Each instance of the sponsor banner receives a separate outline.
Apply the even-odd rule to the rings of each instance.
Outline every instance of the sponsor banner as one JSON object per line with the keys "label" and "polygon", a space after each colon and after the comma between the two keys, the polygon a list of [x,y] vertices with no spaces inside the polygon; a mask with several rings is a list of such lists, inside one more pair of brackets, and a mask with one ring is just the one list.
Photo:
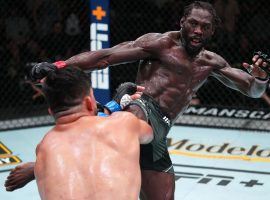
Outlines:
{"label": "sponsor banner", "polygon": [[1,142],[0,143],[0,167],[10,165],[17,164],[21,162],[21,159],[18,157],[14,155],[12,155],[12,151]]}
{"label": "sponsor banner", "polygon": [[184,114],[187,115],[205,116],[212,117],[222,117],[231,118],[246,119],[265,120],[269,120],[270,118],[270,111],[262,110],[251,110],[235,108],[214,107],[200,106],[190,106],[185,112]]}
{"label": "sponsor banner", "polygon": [[220,142],[213,144],[206,143],[193,141],[189,139],[180,139],[176,140],[172,138],[168,138],[167,143],[169,149],[170,154],[174,155],[178,155],[192,157],[211,159],[219,159],[238,160],[258,162],[270,162],[270,145],[263,147],[261,145],[257,144],[252,145],[240,144],[239,145],[233,144],[227,141],[225,142]]}
{"label": "sponsor banner", "polygon": [[[198,128],[191,128],[189,129],[182,127],[173,127],[172,130],[184,130],[179,132],[173,131],[173,134],[169,134],[167,140],[167,144],[169,151],[172,156],[178,156],[190,158],[197,158],[209,160],[219,160],[223,162],[232,162],[237,160],[242,162],[265,163],[270,164],[270,145],[267,141],[270,137],[270,135],[261,133],[260,134],[256,134],[249,132],[244,132],[233,130]],[[188,132],[184,131],[188,130]],[[193,130],[192,132],[189,130]]]}
{"label": "sponsor banner", "polygon": [[[109,0],[98,0],[94,1],[90,1],[90,50],[93,51],[101,49],[110,47],[109,34]],[[110,99],[109,75],[109,68],[105,68],[107,69],[93,71],[91,74],[92,86],[94,89],[94,93],[97,100],[98,101],[103,104],[107,103]]]}
{"label": "sponsor banner", "polygon": [[269,143],[270,135],[261,133],[232,130],[216,129],[190,127],[174,126],[169,133],[167,143],[170,154],[174,167],[176,184],[175,199],[196,200],[210,200],[215,199],[223,200],[227,199],[236,200],[242,199],[249,200],[259,199],[264,200],[270,199],[270,147]]}

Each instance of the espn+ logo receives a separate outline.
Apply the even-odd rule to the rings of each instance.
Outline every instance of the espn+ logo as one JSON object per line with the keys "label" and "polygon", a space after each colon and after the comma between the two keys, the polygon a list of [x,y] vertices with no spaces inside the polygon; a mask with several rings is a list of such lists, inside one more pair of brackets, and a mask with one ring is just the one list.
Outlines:
{"label": "espn+ logo", "polygon": [[[91,39],[90,47],[91,51],[99,50],[104,48],[105,47],[109,47],[109,24],[101,20],[106,16],[106,11],[102,9],[102,7],[101,6],[97,6],[93,11],[92,9],[92,14],[95,18],[96,20],[90,24],[90,41]],[[110,69],[106,68],[102,70],[96,70],[91,73],[92,87],[98,89],[109,89],[109,70]]]}

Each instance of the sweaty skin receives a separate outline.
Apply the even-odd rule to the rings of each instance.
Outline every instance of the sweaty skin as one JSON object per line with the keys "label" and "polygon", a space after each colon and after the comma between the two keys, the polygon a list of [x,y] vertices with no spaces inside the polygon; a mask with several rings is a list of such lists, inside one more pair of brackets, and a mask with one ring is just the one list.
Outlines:
{"label": "sweaty skin", "polygon": [[[86,70],[102,69],[111,66],[140,60],[140,64],[136,83],[145,87],[144,93],[151,95],[159,104],[163,113],[170,117],[172,124],[185,111],[192,99],[192,97],[203,84],[209,76],[215,77],[225,85],[231,88],[239,91],[245,95],[255,98],[260,97],[264,92],[267,86],[267,74],[260,68],[268,65],[255,55],[252,60],[254,68],[251,75],[239,69],[233,68],[227,63],[225,59],[215,53],[205,50],[204,47],[214,33],[215,29],[213,25],[213,16],[206,10],[199,8],[193,8],[187,16],[182,17],[180,22],[181,30],[162,34],[158,33],[149,33],[140,37],[136,40],[122,43],[111,48],[79,54],[65,61],[67,65],[74,65]],[[170,200],[174,199],[174,175],[169,173],[150,170],[142,170],[142,183],[141,194],[143,199],[152,200]],[[144,113],[138,106],[132,105],[126,110],[133,113],[141,119],[146,120]],[[248,68],[249,63],[243,63],[243,67]],[[265,79],[263,82],[255,77]]]}
{"label": "sweaty skin", "polygon": [[17,166],[11,171],[5,182],[6,191],[12,191],[16,189],[18,189],[25,186],[27,183],[35,179],[34,173],[34,169],[35,163],[33,162],[29,162]]}
{"label": "sweaty skin", "polygon": [[[239,91],[245,95],[255,98],[260,97],[264,92],[267,86],[267,80],[261,81],[255,77],[267,79],[267,74],[259,67],[267,67],[266,63],[254,55],[252,60],[254,69],[251,75],[239,69],[233,68],[227,63],[225,59],[215,53],[205,50],[204,47],[214,33],[213,16],[206,10],[199,8],[193,8],[187,16],[182,17],[180,22],[181,30],[162,34],[158,33],[149,33],[140,37],[136,41],[125,42],[111,48],[87,52],[74,56],[64,62],[68,65],[74,65],[86,70],[102,69],[111,66],[140,60],[140,64],[136,83],[145,87],[144,93],[151,95],[159,104],[162,111],[168,115],[173,123],[183,113],[188,106],[193,96],[196,92],[203,84],[209,76],[215,77],[225,85],[231,88]],[[169,173],[152,171],[153,170],[142,170],[142,183],[141,194],[143,199],[154,200],[174,199],[174,175]],[[134,105],[126,109],[145,121],[146,119],[144,112],[138,107]],[[243,67],[248,68],[249,63],[243,63]]]}
{"label": "sweaty skin", "polygon": [[[151,95],[160,105],[163,112],[168,114],[173,122],[177,117],[183,113],[189,104],[194,94],[203,84],[209,76],[213,76],[229,87],[251,97],[258,98],[264,93],[266,86],[266,81],[261,81],[239,69],[233,68],[220,56],[203,48],[203,41],[209,39],[213,33],[213,28],[211,22],[212,16],[207,10],[197,9],[193,9],[189,16],[181,21],[182,30],[162,34],[158,33],[150,33],[142,36],[134,41],[122,43],[112,48],[91,52],[86,52],[72,57],[65,61],[68,65],[73,65],[78,66],[83,69],[101,69],[110,66],[134,61],[141,60],[136,83],[145,87],[144,93]],[[183,29],[187,35],[187,44],[183,44]],[[187,50],[187,48],[200,49],[194,53]],[[262,61],[261,62],[255,66],[261,65]]]}
{"label": "sweaty skin", "polygon": [[[214,33],[213,18],[211,14],[206,10],[198,8],[193,8],[189,15],[180,20],[181,30],[162,34],[158,33],[149,33],[140,37],[136,40],[122,43],[111,48],[79,54],[65,61],[67,65],[74,65],[86,70],[102,69],[111,66],[140,60],[140,65],[137,77],[137,84],[145,87],[144,93],[151,95],[160,105],[162,111],[168,115],[173,122],[183,113],[189,104],[193,95],[203,84],[209,76],[213,76],[229,87],[251,97],[258,98],[264,93],[267,85],[267,81],[261,81],[255,77],[266,78],[266,74],[259,67],[267,67],[265,63],[255,55],[252,60],[254,69],[251,75],[239,69],[233,68],[220,56],[212,52],[205,50],[204,46]],[[169,199],[173,199],[174,183],[174,177],[172,174],[147,170],[142,170],[142,190],[150,200]],[[128,110],[140,118],[146,120],[143,112],[136,106],[131,106]],[[244,62],[243,67],[247,68],[250,65]]]}
{"label": "sweaty skin", "polygon": [[[20,188],[24,187],[27,183],[35,179],[34,172],[34,170],[35,162],[27,162],[29,163],[24,163],[15,167],[10,173],[6,179],[4,186],[6,187],[6,191],[13,191]],[[136,91],[134,94],[130,95],[130,98],[133,100],[140,98],[145,88],[137,85]],[[104,112],[108,115],[110,115],[110,111],[109,111],[106,109],[104,109]]]}
{"label": "sweaty skin", "polygon": [[83,116],[78,117],[74,116],[63,117],[52,130],[48,132],[37,148],[36,152],[37,156],[35,167],[35,175],[40,195],[42,200],[50,200],[69,199],[84,200],[88,199],[95,200],[109,200],[113,199],[122,200],[137,200],[141,184],[141,173],[139,163],[139,143],[149,143],[153,137],[151,127],[145,122],[135,117],[134,115],[127,112],[119,112],[105,118],[94,116]]}

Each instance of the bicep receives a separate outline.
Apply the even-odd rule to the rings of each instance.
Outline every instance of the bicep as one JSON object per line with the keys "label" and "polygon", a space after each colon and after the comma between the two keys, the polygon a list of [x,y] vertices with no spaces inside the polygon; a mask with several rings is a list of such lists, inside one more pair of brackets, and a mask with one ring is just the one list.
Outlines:
{"label": "bicep", "polygon": [[124,42],[117,45],[113,47],[108,50],[109,57],[108,58],[108,62],[110,65],[121,64],[148,58],[154,57],[155,52],[156,50],[157,52],[160,47],[160,42],[157,38],[157,34],[151,33],[142,36],[134,41]]}
{"label": "bicep", "polygon": [[169,38],[159,33],[149,33],[140,37],[134,41],[126,42],[122,43],[111,48],[112,53],[113,53],[111,57],[110,58],[110,62],[113,63],[117,63],[116,60],[121,62],[122,63],[140,60],[148,58],[157,58],[162,50],[163,49],[170,45],[170,41]]}
{"label": "bicep", "polygon": [[109,65],[111,66],[115,65],[128,63],[133,62],[150,57],[150,53],[146,51],[142,48],[140,47],[134,46],[133,42],[129,42],[129,43],[117,45],[117,46],[111,48],[108,52],[108,56],[107,60]]}
{"label": "bicep", "polygon": [[110,66],[128,63],[148,58],[154,58],[154,55],[157,56],[155,52],[159,51],[161,45],[158,45],[158,40],[153,34],[147,34],[134,41],[124,42],[110,48],[102,49],[95,51],[91,51],[82,53],[74,56],[66,60],[67,65],[79,66],[81,69],[86,70],[103,69]]}

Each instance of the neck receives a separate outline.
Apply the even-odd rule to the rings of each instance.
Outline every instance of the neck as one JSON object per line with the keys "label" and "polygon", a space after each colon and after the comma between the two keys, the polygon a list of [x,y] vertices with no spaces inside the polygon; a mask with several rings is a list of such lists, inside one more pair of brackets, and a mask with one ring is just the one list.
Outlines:
{"label": "neck", "polygon": [[80,106],[76,106],[76,107],[71,108],[67,110],[59,112],[54,114],[54,119],[55,117],[56,124],[66,124],[71,123],[75,121],[76,121],[82,117],[87,116],[94,116],[94,113],[88,111],[82,110]]}
{"label": "neck", "polygon": [[182,43],[182,45],[186,50],[186,42],[183,36],[182,29],[180,29],[180,34],[179,41],[181,45]]}

